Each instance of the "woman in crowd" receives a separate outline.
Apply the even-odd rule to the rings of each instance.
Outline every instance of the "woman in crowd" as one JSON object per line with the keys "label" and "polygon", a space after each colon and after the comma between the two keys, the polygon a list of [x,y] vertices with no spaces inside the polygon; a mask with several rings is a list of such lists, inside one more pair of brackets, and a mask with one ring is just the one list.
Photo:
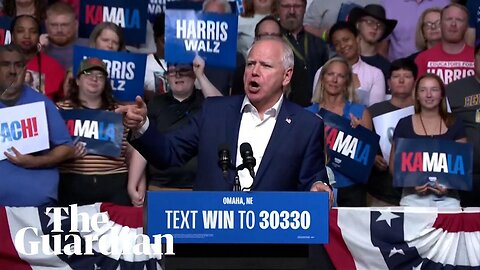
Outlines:
{"label": "woman in crowd", "polygon": [[39,50],[38,46],[40,33],[40,22],[36,17],[29,15],[21,15],[14,18],[11,23],[10,29],[12,36],[12,43],[20,47],[27,60],[27,77],[26,83],[36,90],[47,96],[53,101],[55,102],[59,100],[63,97],[62,89],[65,73],[63,66],[54,59],[45,53]]}
{"label": "woman in crowd", "polygon": [[416,29],[416,36],[415,40],[416,46],[419,51],[409,56],[410,59],[414,60],[417,55],[427,49],[431,48],[441,41],[442,34],[441,33],[440,26],[441,8],[429,8],[424,11],[419,18]]}
{"label": "woman in crowd", "polygon": [[[361,59],[358,41],[357,42],[358,31],[355,26],[348,22],[341,21],[333,25],[329,33],[329,42],[333,45],[338,56],[340,56],[346,59],[351,67],[354,74],[355,93],[359,103],[369,106],[385,100],[385,83],[384,76],[381,70],[368,64]],[[320,68],[315,75],[313,91],[315,90],[321,68]]]}
{"label": "woman in crowd", "polygon": [[[99,202],[110,202],[122,205],[130,205],[131,201],[127,191],[127,185],[129,181],[141,181],[133,178],[144,178],[144,174],[131,160],[135,150],[125,141],[128,130],[124,130],[120,156],[116,158],[90,154],[86,153],[85,145],[81,143],[76,143],[75,159],[63,164],[60,169],[59,204],[64,205],[76,203],[81,205]],[[104,62],[97,58],[87,58],[81,62],[75,80],[72,81],[71,90],[65,100],[57,104],[61,109],[76,109],[93,110],[114,111],[117,106],[112,94],[112,89],[108,79],[108,73]]]}
{"label": "woman in crowd", "polygon": [[[104,22],[95,26],[90,35],[89,40],[89,47],[101,50],[114,51],[121,51],[125,50],[125,41],[122,29],[114,23],[108,22]],[[72,84],[73,79],[73,73],[69,70],[67,73],[66,78],[64,82],[63,89],[66,96],[71,89],[70,88]]]}
{"label": "woman in crowd", "polygon": [[[312,105],[306,109],[316,113],[322,108],[350,120],[352,127],[361,125],[368,129],[372,130],[372,122],[370,114],[364,105],[355,102],[355,89],[353,85],[353,74],[350,66],[347,60],[341,57],[334,57],[325,63],[320,73],[318,82],[312,100]],[[366,206],[366,189],[364,185],[356,184],[346,176],[333,169],[336,182],[350,182],[351,185],[338,189],[337,202],[338,206],[352,206],[359,207]]]}
{"label": "woman in crowd", "polygon": [[125,51],[125,42],[123,32],[121,28],[117,24],[110,22],[104,22],[95,26],[90,35],[89,40],[89,46],[93,48],[104,50],[113,51]]}
{"label": "woman in crowd", "polygon": [[[455,118],[447,112],[445,92],[445,87],[441,79],[437,75],[431,74],[426,74],[418,79],[415,86],[415,103],[414,105],[415,111],[414,115],[403,118],[399,121],[395,129],[393,139],[390,157],[390,169],[393,175],[394,167],[395,140],[398,138],[427,138],[449,140],[466,143],[466,133],[461,121]],[[453,190],[449,190],[445,187],[437,183],[433,186],[426,184],[412,188],[403,188],[402,197],[399,205],[406,206],[445,207],[460,207],[458,192]]]}
{"label": "woman in crowd", "polygon": [[246,0],[245,3],[245,11],[238,19],[238,30],[237,47],[237,51],[241,53],[245,58],[248,49],[252,44],[254,40],[254,29],[258,22],[263,18],[268,15],[274,15],[276,8],[276,1],[272,0]]}

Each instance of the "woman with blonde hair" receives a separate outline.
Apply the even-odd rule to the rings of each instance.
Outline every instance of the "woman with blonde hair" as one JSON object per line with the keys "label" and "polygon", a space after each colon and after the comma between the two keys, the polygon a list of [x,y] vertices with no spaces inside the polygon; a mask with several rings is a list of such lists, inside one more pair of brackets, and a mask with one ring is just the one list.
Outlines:
{"label": "woman with blonde hair", "polygon": [[[354,75],[348,61],[342,57],[334,57],[325,63],[320,72],[319,78],[312,100],[312,105],[306,109],[316,113],[322,108],[345,118],[351,121],[351,126],[354,127],[361,125],[368,129],[372,130],[372,122],[370,114],[363,104],[356,103],[354,81]],[[341,178],[343,182],[351,182],[351,185],[338,189],[337,202],[338,206],[342,206],[359,207],[366,206],[366,186],[355,183],[346,176],[337,171],[333,168],[334,175],[337,182]]]}
{"label": "woman with blonde hair", "polygon": [[423,12],[419,18],[416,28],[415,43],[418,52],[412,54],[408,58],[414,60],[419,53],[431,48],[440,42],[442,37],[440,26],[441,8],[428,8]]}

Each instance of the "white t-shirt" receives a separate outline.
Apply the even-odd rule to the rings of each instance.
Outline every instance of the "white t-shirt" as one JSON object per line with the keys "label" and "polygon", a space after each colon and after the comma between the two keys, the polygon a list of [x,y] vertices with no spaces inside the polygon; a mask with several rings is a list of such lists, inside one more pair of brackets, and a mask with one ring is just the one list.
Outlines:
{"label": "white t-shirt", "polygon": [[159,59],[160,63],[156,60],[154,54],[149,54],[147,57],[145,73],[144,86],[145,91],[151,91],[157,94],[163,93],[167,91],[167,87],[166,83],[165,72],[167,68],[167,65],[164,59]]}

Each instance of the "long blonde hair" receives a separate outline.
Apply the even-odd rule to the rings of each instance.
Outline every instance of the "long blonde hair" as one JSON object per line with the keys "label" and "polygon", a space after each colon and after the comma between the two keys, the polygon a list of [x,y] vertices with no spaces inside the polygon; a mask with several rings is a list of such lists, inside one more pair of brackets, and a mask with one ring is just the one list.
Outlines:
{"label": "long blonde hair", "polygon": [[351,102],[355,102],[356,98],[355,91],[353,83],[353,74],[351,66],[345,58],[338,56],[336,56],[327,61],[323,66],[320,73],[319,79],[314,92],[312,99],[312,103],[316,103],[320,104],[324,101],[325,97],[325,90],[322,81],[325,75],[330,67],[332,63],[338,62],[344,64],[347,68],[347,81],[346,86],[343,91],[343,95],[345,99]]}

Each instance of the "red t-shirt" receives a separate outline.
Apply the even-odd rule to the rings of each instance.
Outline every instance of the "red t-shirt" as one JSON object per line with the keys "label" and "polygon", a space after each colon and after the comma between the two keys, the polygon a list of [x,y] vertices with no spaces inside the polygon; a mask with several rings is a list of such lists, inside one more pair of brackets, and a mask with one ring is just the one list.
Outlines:
{"label": "red t-shirt", "polygon": [[416,57],[415,61],[418,68],[418,75],[421,76],[427,73],[432,73],[438,75],[446,85],[454,81],[470,76],[474,75],[474,49],[466,44],[464,48],[459,54],[449,54],[444,51],[441,43],[421,53]]}
{"label": "red t-shirt", "polygon": [[[66,72],[62,65],[58,63],[55,59],[42,52],[40,55],[40,62],[38,55],[32,58],[27,64],[27,73],[24,81],[34,89],[42,93],[48,97],[55,102],[59,100],[63,95],[63,83],[66,73]],[[41,76],[38,74],[41,73]]]}

